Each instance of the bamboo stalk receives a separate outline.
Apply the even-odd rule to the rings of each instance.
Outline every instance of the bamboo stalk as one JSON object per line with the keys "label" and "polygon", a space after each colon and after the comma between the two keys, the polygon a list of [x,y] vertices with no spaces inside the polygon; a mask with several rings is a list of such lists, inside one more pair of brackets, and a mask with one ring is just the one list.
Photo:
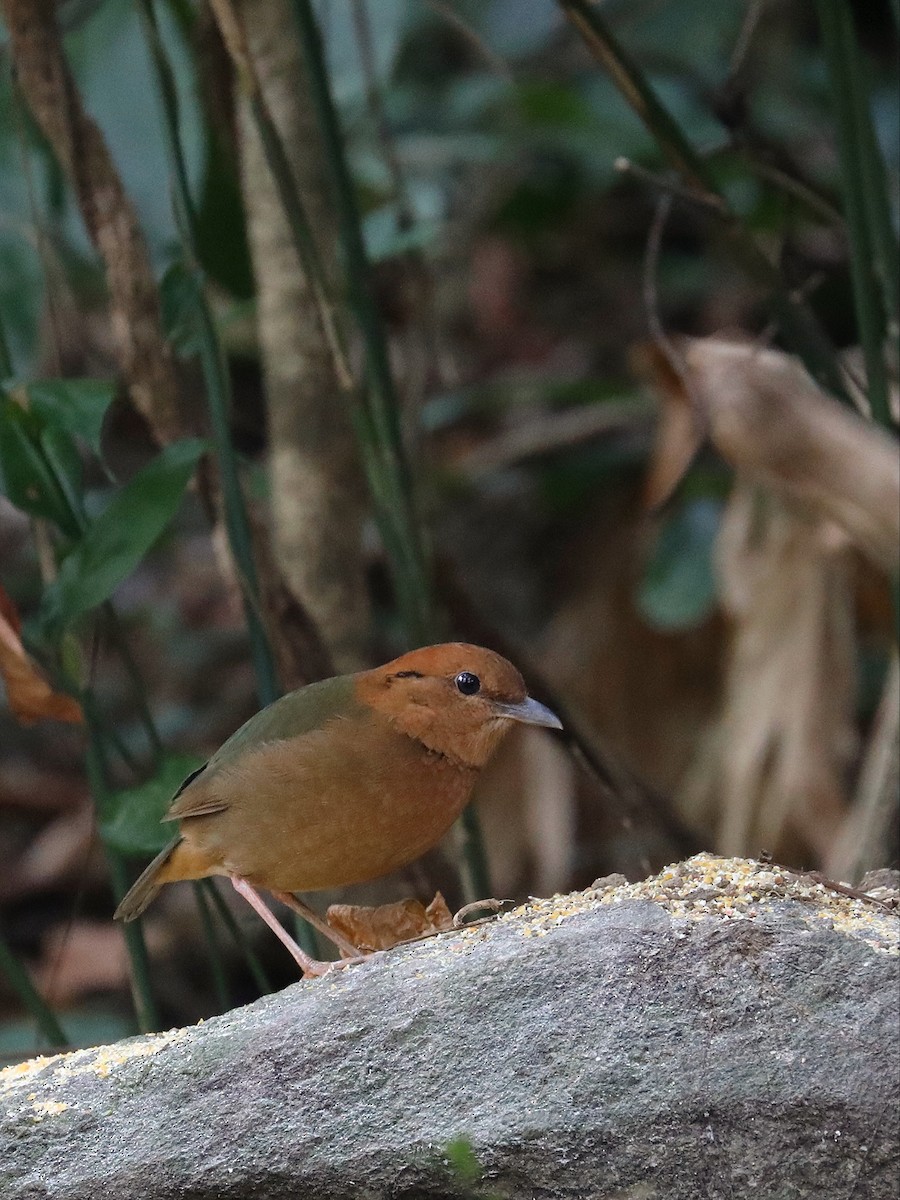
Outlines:
{"label": "bamboo stalk", "polygon": [[[159,1029],[160,1022],[152,988],[147,950],[140,921],[124,924],[123,933],[127,947],[132,995],[138,1027],[141,1032],[149,1032]],[[111,798],[107,778],[105,741],[92,692],[88,688],[81,698],[87,726],[88,740],[86,751],[87,772],[96,812],[102,814],[109,811]],[[103,843],[114,898],[118,904],[129,888],[129,878],[123,857],[110,846]]]}

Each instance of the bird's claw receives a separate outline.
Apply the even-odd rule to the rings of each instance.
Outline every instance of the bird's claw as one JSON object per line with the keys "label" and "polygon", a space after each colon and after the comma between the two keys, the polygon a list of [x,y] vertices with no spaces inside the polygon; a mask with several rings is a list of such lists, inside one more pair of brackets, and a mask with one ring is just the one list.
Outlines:
{"label": "bird's claw", "polygon": [[314,978],[321,978],[334,973],[347,967],[360,964],[370,959],[380,951],[375,951],[351,957],[328,961],[320,961],[314,960],[304,968],[302,975],[303,979]]}

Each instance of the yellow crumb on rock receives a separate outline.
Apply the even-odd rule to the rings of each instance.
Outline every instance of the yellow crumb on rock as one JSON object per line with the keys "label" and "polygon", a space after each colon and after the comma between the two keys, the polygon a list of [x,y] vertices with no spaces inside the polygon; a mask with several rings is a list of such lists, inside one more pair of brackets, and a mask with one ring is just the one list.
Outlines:
{"label": "yellow crumb on rock", "polygon": [[[52,1056],[41,1056],[0,1070],[0,1101],[5,1098],[14,1099],[19,1091],[26,1086],[46,1088],[64,1084],[74,1076],[93,1074],[105,1079],[120,1066],[136,1058],[153,1056],[165,1047],[184,1038],[187,1034],[187,1029],[174,1029],[166,1032],[110,1045],[78,1050]],[[36,1091],[31,1090],[26,1098],[39,1116],[55,1115],[70,1106],[52,1100],[38,1099]]]}
{"label": "yellow crumb on rock", "polygon": [[900,909],[890,910],[891,892],[875,893],[881,904],[840,893],[808,875],[749,859],[698,854],[686,861],[668,866],[656,875],[637,883],[615,882],[582,892],[537,899],[498,918],[498,923],[517,923],[523,936],[540,936],[566,919],[583,912],[643,899],[658,905],[675,918],[695,921],[713,917],[730,921],[755,920],[774,904],[794,902],[807,923],[827,921],[839,932],[863,940],[877,952],[895,956],[900,954]]}

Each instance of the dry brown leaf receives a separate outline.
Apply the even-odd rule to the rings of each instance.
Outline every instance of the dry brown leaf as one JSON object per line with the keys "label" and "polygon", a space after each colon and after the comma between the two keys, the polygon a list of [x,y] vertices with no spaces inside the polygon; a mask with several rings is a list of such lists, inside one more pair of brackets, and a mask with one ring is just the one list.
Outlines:
{"label": "dry brown leaf", "polygon": [[45,718],[79,724],[84,720],[81,707],[73,697],[55,692],[43,676],[38,666],[26,652],[18,635],[19,617],[8,595],[0,587],[0,674],[4,682],[11,711],[21,723],[30,724]]}
{"label": "dry brown leaf", "polygon": [[452,916],[441,893],[437,892],[427,907],[417,900],[410,898],[376,907],[369,907],[339,904],[330,906],[326,914],[328,922],[361,950],[384,950],[410,939],[451,929],[453,925]]}
{"label": "dry brown leaf", "polygon": [[640,347],[633,357],[633,366],[641,375],[649,375],[661,398],[661,403],[653,450],[644,480],[643,495],[645,505],[649,508],[659,507],[669,499],[684,476],[703,442],[706,433],[701,413],[689,393],[684,376],[679,375],[671,361],[655,347]]}
{"label": "dry brown leaf", "polygon": [[684,361],[681,377],[661,355],[648,355],[650,373],[663,399],[661,432],[647,485],[649,498],[658,503],[670,493],[689,464],[692,412],[721,456],[748,479],[762,484],[819,520],[832,522],[863,552],[888,572],[900,569],[900,461],[893,437],[825,394],[797,360],[783,353],[749,344],[711,338],[682,340],[677,344]]}
{"label": "dry brown leaf", "polygon": [[784,860],[811,853],[822,863],[839,828],[846,805],[846,772],[857,747],[854,724],[855,668],[852,579],[849,547],[831,537],[828,527],[741,478],[732,493],[717,540],[717,564],[722,604],[734,623],[723,707],[719,722],[683,790],[684,803],[696,826],[714,824],[716,849],[729,854],[755,855],[764,848]]}

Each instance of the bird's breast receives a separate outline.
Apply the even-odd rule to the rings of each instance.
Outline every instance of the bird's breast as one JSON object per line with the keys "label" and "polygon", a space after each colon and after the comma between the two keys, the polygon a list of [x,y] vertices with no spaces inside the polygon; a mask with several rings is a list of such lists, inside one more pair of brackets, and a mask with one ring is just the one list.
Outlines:
{"label": "bird's breast", "polygon": [[437,844],[469,800],[478,772],[427,749],[374,714],[363,720],[337,718],[311,733],[261,746],[216,773],[207,788],[224,806],[223,811],[183,821],[183,836],[215,859],[224,871],[245,877],[263,887],[295,891],[316,890],[370,880],[407,864]]}

